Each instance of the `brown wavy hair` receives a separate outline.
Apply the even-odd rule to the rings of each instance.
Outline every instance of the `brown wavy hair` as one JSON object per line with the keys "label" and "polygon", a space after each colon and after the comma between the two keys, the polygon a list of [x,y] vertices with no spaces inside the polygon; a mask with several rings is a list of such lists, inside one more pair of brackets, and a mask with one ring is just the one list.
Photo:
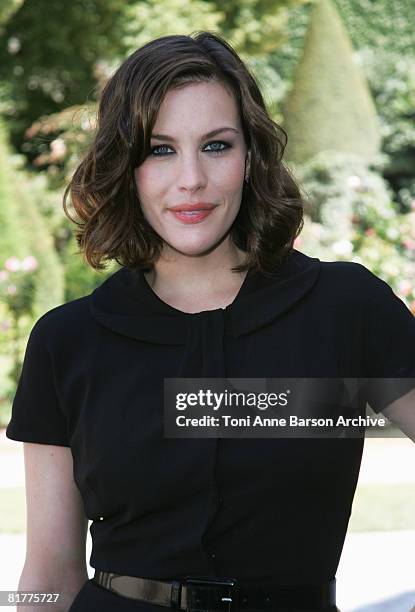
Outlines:
{"label": "brown wavy hair", "polygon": [[[240,209],[230,230],[230,236],[236,246],[246,253],[245,263],[231,269],[238,273],[252,268],[268,275],[292,251],[294,240],[302,230],[304,203],[298,186],[282,160],[288,134],[268,114],[262,95],[254,77],[232,47],[217,34],[207,31],[198,31],[190,35],[169,35],[152,40],[131,54],[108,80],[100,95],[96,130],[93,141],[65,190],[63,201],[64,213],[78,226],[75,232],[77,243],[88,264],[96,270],[106,269],[101,260],[115,260],[121,267],[150,269],[157,260],[163,246],[163,240],[146,220],[140,206],[134,178],[134,169],[143,163],[150,151],[150,137],[160,106],[168,91],[186,83],[215,80],[232,92],[239,109],[245,141],[250,155],[249,183],[244,183]],[[80,222],[69,216],[66,202],[69,193]]]}

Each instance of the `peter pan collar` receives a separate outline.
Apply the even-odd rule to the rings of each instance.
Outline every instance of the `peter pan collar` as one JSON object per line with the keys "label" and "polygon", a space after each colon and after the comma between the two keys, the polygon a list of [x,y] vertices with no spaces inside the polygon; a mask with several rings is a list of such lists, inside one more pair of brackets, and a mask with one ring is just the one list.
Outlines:
{"label": "peter pan collar", "polygon": [[318,258],[312,258],[294,249],[278,267],[271,277],[249,270],[234,301],[224,309],[219,309],[194,313],[186,313],[176,309],[161,300],[148,284],[142,269],[133,270],[123,267],[110,276],[89,295],[90,311],[95,320],[103,326],[122,335],[148,342],[160,344],[186,344],[190,328],[199,318],[224,316],[230,324],[231,333],[236,338],[265,326],[288,311],[304,297],[313,287],[318,279],[321,263]]}

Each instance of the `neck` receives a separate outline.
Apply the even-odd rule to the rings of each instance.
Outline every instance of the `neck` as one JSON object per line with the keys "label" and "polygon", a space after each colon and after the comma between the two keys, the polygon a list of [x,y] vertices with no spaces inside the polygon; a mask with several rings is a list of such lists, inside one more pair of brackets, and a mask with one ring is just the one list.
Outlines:
{"label": "neck", "polygon": [[184,255],[175,251],[164,252],[154,265],[151,271],[145,274],[147,281],[153,289],[163,289],[164,293],[171,293],[187,295],[213,295],[229,291],[235,287],[239,287],[248,272],[233,272],[231,268],[245,262],[246,254],[234,245],[226,242],[211,252],[200,256],[192,256]]}

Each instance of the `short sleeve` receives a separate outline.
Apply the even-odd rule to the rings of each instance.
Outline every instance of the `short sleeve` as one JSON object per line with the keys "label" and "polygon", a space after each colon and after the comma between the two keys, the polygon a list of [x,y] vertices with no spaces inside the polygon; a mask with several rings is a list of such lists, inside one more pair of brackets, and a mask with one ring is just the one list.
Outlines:
{"label": "short sleeve", "polygon": [[69,446],[66,420],[60,406],[54,381],[53,362],[45,340],[50,332],[45,314],[35,324],[29,336],[25,352],[22,369],[12,406],[11,419],[6,429],[6,437],[15,440],[65,446]]}
{"label": "short sleeve", "polygon": [[390,404],[415,388],[415,318],[407,306],[393,291],[387,283],[370,272],[368,279],[370,288],[366,314],[366,367],[368,375],[367,384],[367,400],[373,411],[377,413],[382,411]]}

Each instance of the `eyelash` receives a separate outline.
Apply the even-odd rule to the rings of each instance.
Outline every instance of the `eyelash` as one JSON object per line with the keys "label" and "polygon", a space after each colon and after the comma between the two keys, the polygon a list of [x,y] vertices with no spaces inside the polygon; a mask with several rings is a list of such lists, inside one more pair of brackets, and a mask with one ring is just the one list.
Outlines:
{"label": "eyelash", "polygon": [[[232,148],[232,145],[230,143],[223,141],[210,141],[206,146],[214,144],[221,144],[225,147],[219,150],[215,150],[207,151],[208,153],[212,153],[215,155],[219,155],[223,153],[228,149]],[[159,153],[155,154],[154,152],[158,149],[165,147],[170,148],[168,144],[161,144],[151,148],[150,155],[154,157],[165,157],[171,155],[171,153]]]}

